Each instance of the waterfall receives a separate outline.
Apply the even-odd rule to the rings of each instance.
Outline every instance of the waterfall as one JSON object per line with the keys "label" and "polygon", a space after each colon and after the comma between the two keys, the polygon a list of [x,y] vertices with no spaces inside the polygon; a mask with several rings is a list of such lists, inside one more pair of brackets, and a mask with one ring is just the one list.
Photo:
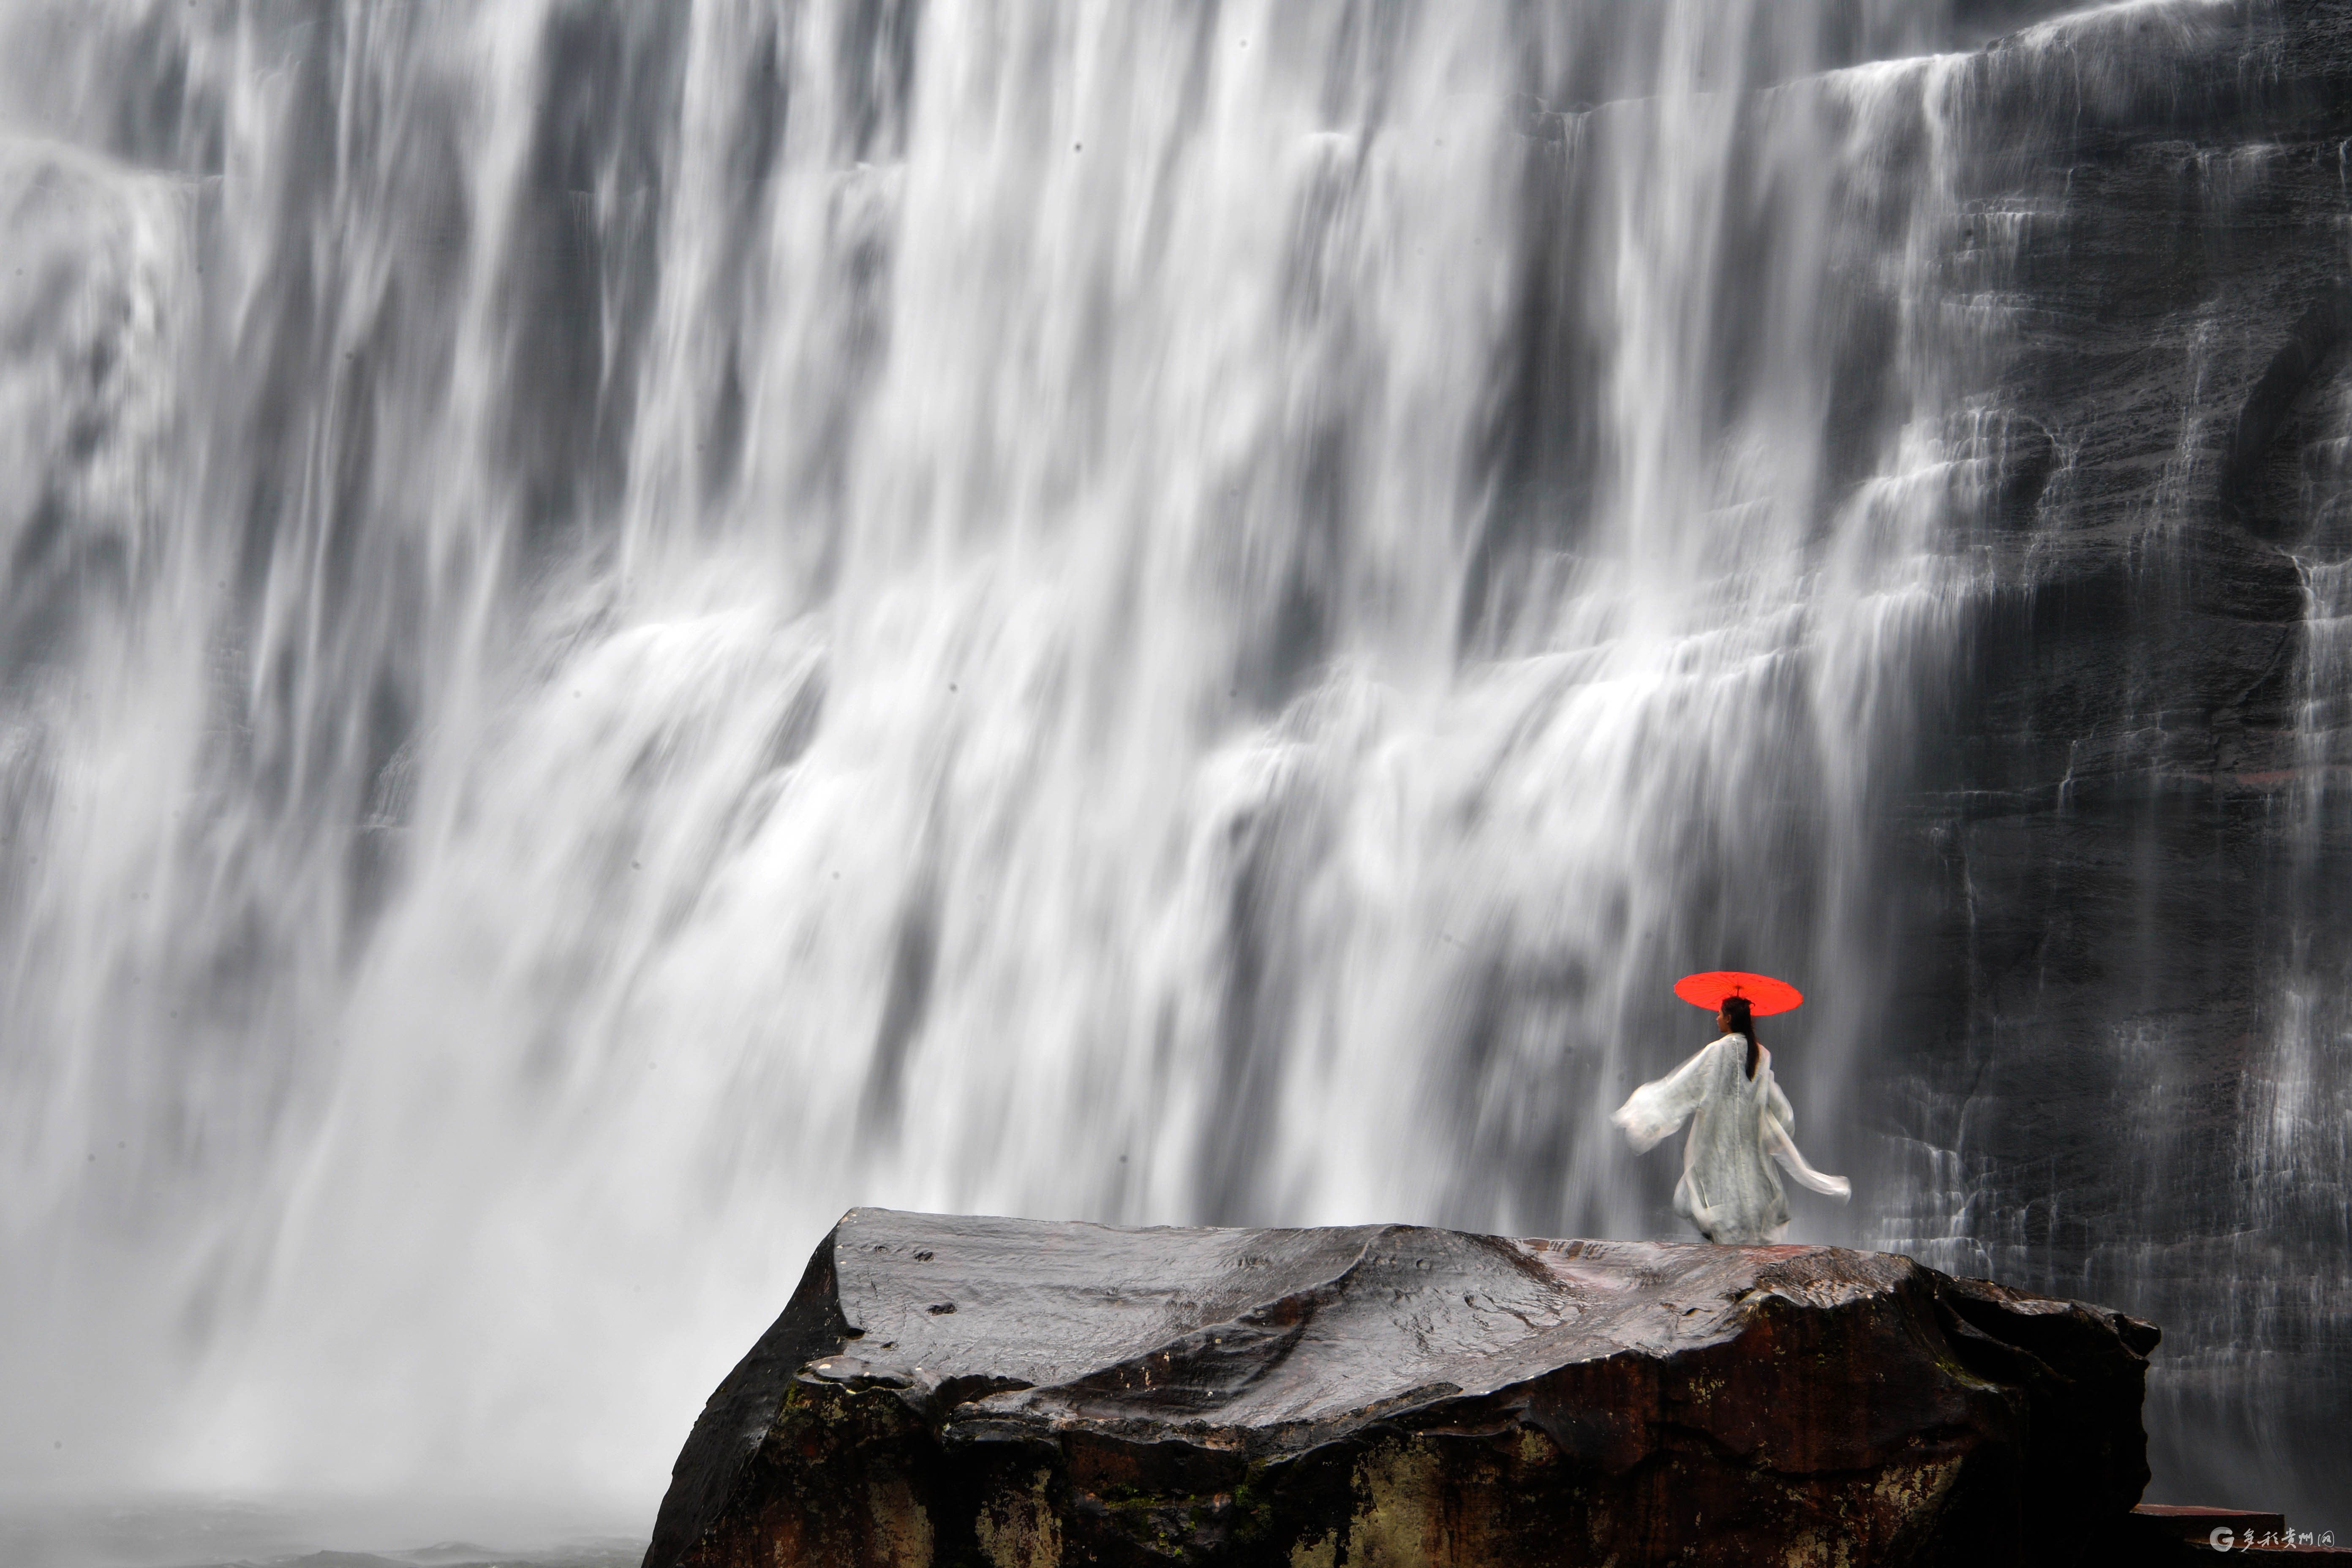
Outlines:
{"label": "waterfall", "polygon": [[[698,1402],[782,1303],[815,1238],[850,1204],[1154,1223],[1424,1222],[1534,1235],[1672,1235],[1667,1162],[1629,1157],[1605,1112],[1705,1037],[1665,986],[1699,967],[1788,973],[1813,1000],[1769,1033],[1816,1163],[1857,1175],[1853,1210],[1803,1205],[1797,1236],[1969,1262],[2002,1235],[1968,1153],[1888,1112],[1913,964],[1906,805],[1939,756],[1976,616],[2011,579],[1985,534],[2033,461],[2063,510],[2066,458],[2003,395],[2023,310],[2005,277],[2038,216],[1986,174],[2067,114],[2165,91],[2163,63],[2241,16],[2234,2],[2136,0],[1968,47],[2042,8],[1844,0],[1575,0],[1529,6],[1333,0],[444,0],[436,5],[4,0],[0,131],[0,1334],[42,1350],[10,1375],[0,1473],[13,1486],[619,1496],[648,1506]],[[2251,1167],[2345,1152],[2314,1025],[2283,1033],[2243,1131]]]}

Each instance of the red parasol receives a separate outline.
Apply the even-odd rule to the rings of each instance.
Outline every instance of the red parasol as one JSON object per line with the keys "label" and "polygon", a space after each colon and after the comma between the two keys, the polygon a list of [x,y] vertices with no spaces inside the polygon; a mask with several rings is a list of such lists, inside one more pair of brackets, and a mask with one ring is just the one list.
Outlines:
{"label": "red parasol", "polygon": [[1749,1000],[1751,1015],[1759,1017],[1789,1011],[1802,1004],[1803,996],[1793,985],[1765,975],[1738,972],[1705,972],[1687,975],[1675,984],[1674,992],[1680,999],[1710,1011],[1717,1011],[1725,998],[1735,994]]}

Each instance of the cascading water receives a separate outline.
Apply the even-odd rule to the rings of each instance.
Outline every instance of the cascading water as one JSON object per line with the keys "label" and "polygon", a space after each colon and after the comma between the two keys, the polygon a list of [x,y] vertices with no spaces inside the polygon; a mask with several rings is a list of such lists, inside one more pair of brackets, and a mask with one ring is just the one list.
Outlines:
{"label": "cascading water", "polygon": [[[425,5],[8,4],[0,312],[0,1126],[8,1367],[0,1468],[16,1486],[597,1495],[648,1507],[692,1410],[782,1300],[815,1237],[851,1203],[1161,1222],[1418,1220],[1534,1234],[1668,1234],[1666,1163],[1633,1163],[1604,1120],[1623,1089],[1699,1043],[1665,982],[1720,963],[1797,974],[1816,1000],[1777,1040],[1810,1155],[1858,1177],[1853,1212],[1805,1207],[1800,1234],[1979,1259],[2019,1211],[1975,1204],[1967,1147],[1885,1110],[1906,961],[1902,818],[1999,563],[1979,537],[2029,436],[2000,392],[2020,315],[2001,279],[2032,213],[1983,189],[2003,94],[2140,90],[2133,61],[2243,9],[2188,0],[2114,7],[1965,55],[1968,15],[1831,0],[1564,0],[1558,5],[880,0],[539,0]],[[2310,966],[2243,1123],[2252,1205],[2307,1203],[2259,1183],[2291,1158],[2346,1178],[2329,973]],[[2346,1298],[2341,1272],[2307,1303],[2277,1297],[2264,1333],[2305,1336]],[[2314,638],[2315,693],[2344,656]]]}

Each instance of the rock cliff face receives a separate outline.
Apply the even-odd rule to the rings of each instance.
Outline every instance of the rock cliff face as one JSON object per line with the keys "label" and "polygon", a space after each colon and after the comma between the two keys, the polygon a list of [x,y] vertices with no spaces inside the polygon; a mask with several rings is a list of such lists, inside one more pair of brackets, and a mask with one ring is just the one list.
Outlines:
{"label": "rock cliff face", "polygon": [[1839,1249],[1517,1240],[1402,1226],[1306,1230],[1147,1229],[856,1210],[824,1240],[782,1316],[714,1394],[678,1460],[646,1568],[1166,1563],[1502,1565],[1569,1561],[1710,1563],[2075,1563],[2122,1526],[2147,1476],[2138,1405],[2154,1327],[2105,1310],[1948,1278],[1902,1258]]}
{"label": "rock cliff face", "polygon": [[[1791,285],[1761,237],[1806,212],[1763,172],[1740,180],[1717,318],[1734,324],[1785,321],[1789,299],[1825,290],[1822,510],[1850,505],[1917,423],[1942,437],[1950,635],[1916,680],[1916,724],[1885,739],[1861,878],[1796,788],[1740,843],[1689,848],[1723,869],[1683,918],[1688,963],[1818,978],[1821,1005],[1788,1025],[1790,1076],[1828,1164],[1856,1178],[1855,1240],[1946,1269],[2112,1300],[2168,1326],[2150,1400],[2158,1472],[2175,1500],[2226,1500],[2330,1520],[2352,1508],[2352,6],[2337,0],[2076,5],[1990,0],[1956,8],[1969,21],[2018,30],[1967,52],[1779,86],[1758,99],[1759,144],[1776,114],[1870,128],[1891,185],[1949,196],[1948,223],[1918,226],[1919,268],[1895,267],[1879,235]],[[1605,169],[1627,132],[1618,109],[1558,94],[1520,117],[1528,233],[1491,435],[1496,495],[1465,602],[1465,645],[1497,644],[1552,560],[1604,554],[1613,430],[1589,367],[1608,363],[1622,301],[1591,283],[1609,265]],[[1483,1224],[1491,1188],[1564,1229],[1608,1223],[1574,1206],[1578,1113],[1672,1066],[1699,1037],[1659,1052],[1622,1079],[1588,1087],[1567,1061],[1507,1042],[1558,1038],[1554,999],[1586,986],[1577,963],[1504,952],[1469,979],[1438,1084],[1475,1181],[1433,1216]],[[1769,357],[1727,327],[1706,380],[1725,420],[1787,395]],[[1680,1006],[1647,979],[1657,1001],[1625,1036],[1672,1041]],[[1850,1079],[1829,1064],[1832,1007],[1854,1019]],[[1652,1170],[1652,1223],[1666,1233],[1670,1163]],[[1906,385],[1906,361],[1932,362],[1928,390]],[[1840,236],[1870,209],[1848,191]],[[1841,879],[1867,891],[1838,913]]]}
{"label": "rock cliff face", "polygon": [[[1818,1129],[1850,1115],[1879,1134],[1874,1150],[1829,1144],[1823,1157],[1855,1178],[1863,1242],[1946,1268],[2106,1300],[2165,1322],[2170,1337],[2149,1395],[2158,1473],[2176,1500],[2233,1500],[2328,1519],[2352,1504],[2341,1414],[2352,1402],[2352,7],[2336,0],[1964,7],[1989,26],[2042,22],[1964,56],[1864,74],[1830,112],[1858,114],[1924,78],[1914,131],[1879,143],[1912,186],[1949,191],[1954,211],[1915,298],[1857,266],[1839,274],[1830,445],[1841,500],[1911,421],[1940,417],[1937,401],[1903,395],[1904,334],[1931,336],[1954,453],[1950,665],[1920,683],[1920,723],[1880,759],[1889,776],[1859,963],[1790,957],[1789,973],[1838,973],[1843,1007],[1869,984],[1853,1087],[1839,1105],[1802,1080],[1793,1090]],[[1589,215],[1573,205],[1580,131],[1574,116],[1531,121],[1528,202],[1557,235],[1527,272],[1528,364],[1575,364],[1610,326],[1584,306]],[[1575,548],[1588,473],[1606,458],[1591,402],[1532,372],[1505,407],[1510,482],[1530,497],[1502,551]],[[1795,808],[1782,843],[1756,847],[1727,875],[1743,911],[1706,962],[1774,970],[1836,874]],[[1775,320],[1772,280],[1727,279],[1727,319]],[[1731,359],[1717,377],[1727,401],[1772,396],[1772,383]],[[1548,1178],[1549,1128],[1497,1164]],[[1788,1030],[1820,1046],[1825,1009]]]}
{"label": "rock cliff face", "polygon": [[2352,134],[2352,7],[2298,0],[2285,5],[2149,7],[2104,36],[2098,71],[2022,38],[1988,49],[1971,68],[1966,225],[1952,268],[1992,313],[1982,404],[2000,432],[1972,550],[1990,590],[1973,600],[1948,712],[1891,826],[1910,922],[1870,1100],[1894,1107],[1908,1171],[1863,1173],[1877,1193],[1909,1186],[1918,1204],[1870,1238],[1943,1268],[2093,1294],[2163,1321],[2171,1336],[2151,1401],[2159,1474],[2180,1478],[2172,1493],[2334,1513],[2347,1500],[2340,1415],[2352,1380],[2345,1176],[2347,908],[2352,857],[2343,808],[2345,559],[2352,548],[2347,141]]}

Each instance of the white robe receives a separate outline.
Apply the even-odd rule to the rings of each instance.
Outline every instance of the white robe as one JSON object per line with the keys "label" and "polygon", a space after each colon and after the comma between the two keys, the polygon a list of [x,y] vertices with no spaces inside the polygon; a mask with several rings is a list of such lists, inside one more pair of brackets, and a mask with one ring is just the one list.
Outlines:
{"label": "white robe", "polygon": [[1748,1036],[1724,1034],[1668,1076],[1638,1088],[1612,1115],[1638,1152],[1647,1151],[1689,1120],[1692,1123],[1675,1198],[1675,1211],[1692,1219],[1707,1240],[1724,1244],[1777,1243],[1790,1219],[1785,1194],[1767,1154],[1811,1189],[1843,1200],[1851,1195],[1847,1179],[1817,1172],[1807,1163],[1792,1141],[1794,1110],[1773,1079],[1769,1050],[1761,1050],[1755,1078],[1747,1076]]}

